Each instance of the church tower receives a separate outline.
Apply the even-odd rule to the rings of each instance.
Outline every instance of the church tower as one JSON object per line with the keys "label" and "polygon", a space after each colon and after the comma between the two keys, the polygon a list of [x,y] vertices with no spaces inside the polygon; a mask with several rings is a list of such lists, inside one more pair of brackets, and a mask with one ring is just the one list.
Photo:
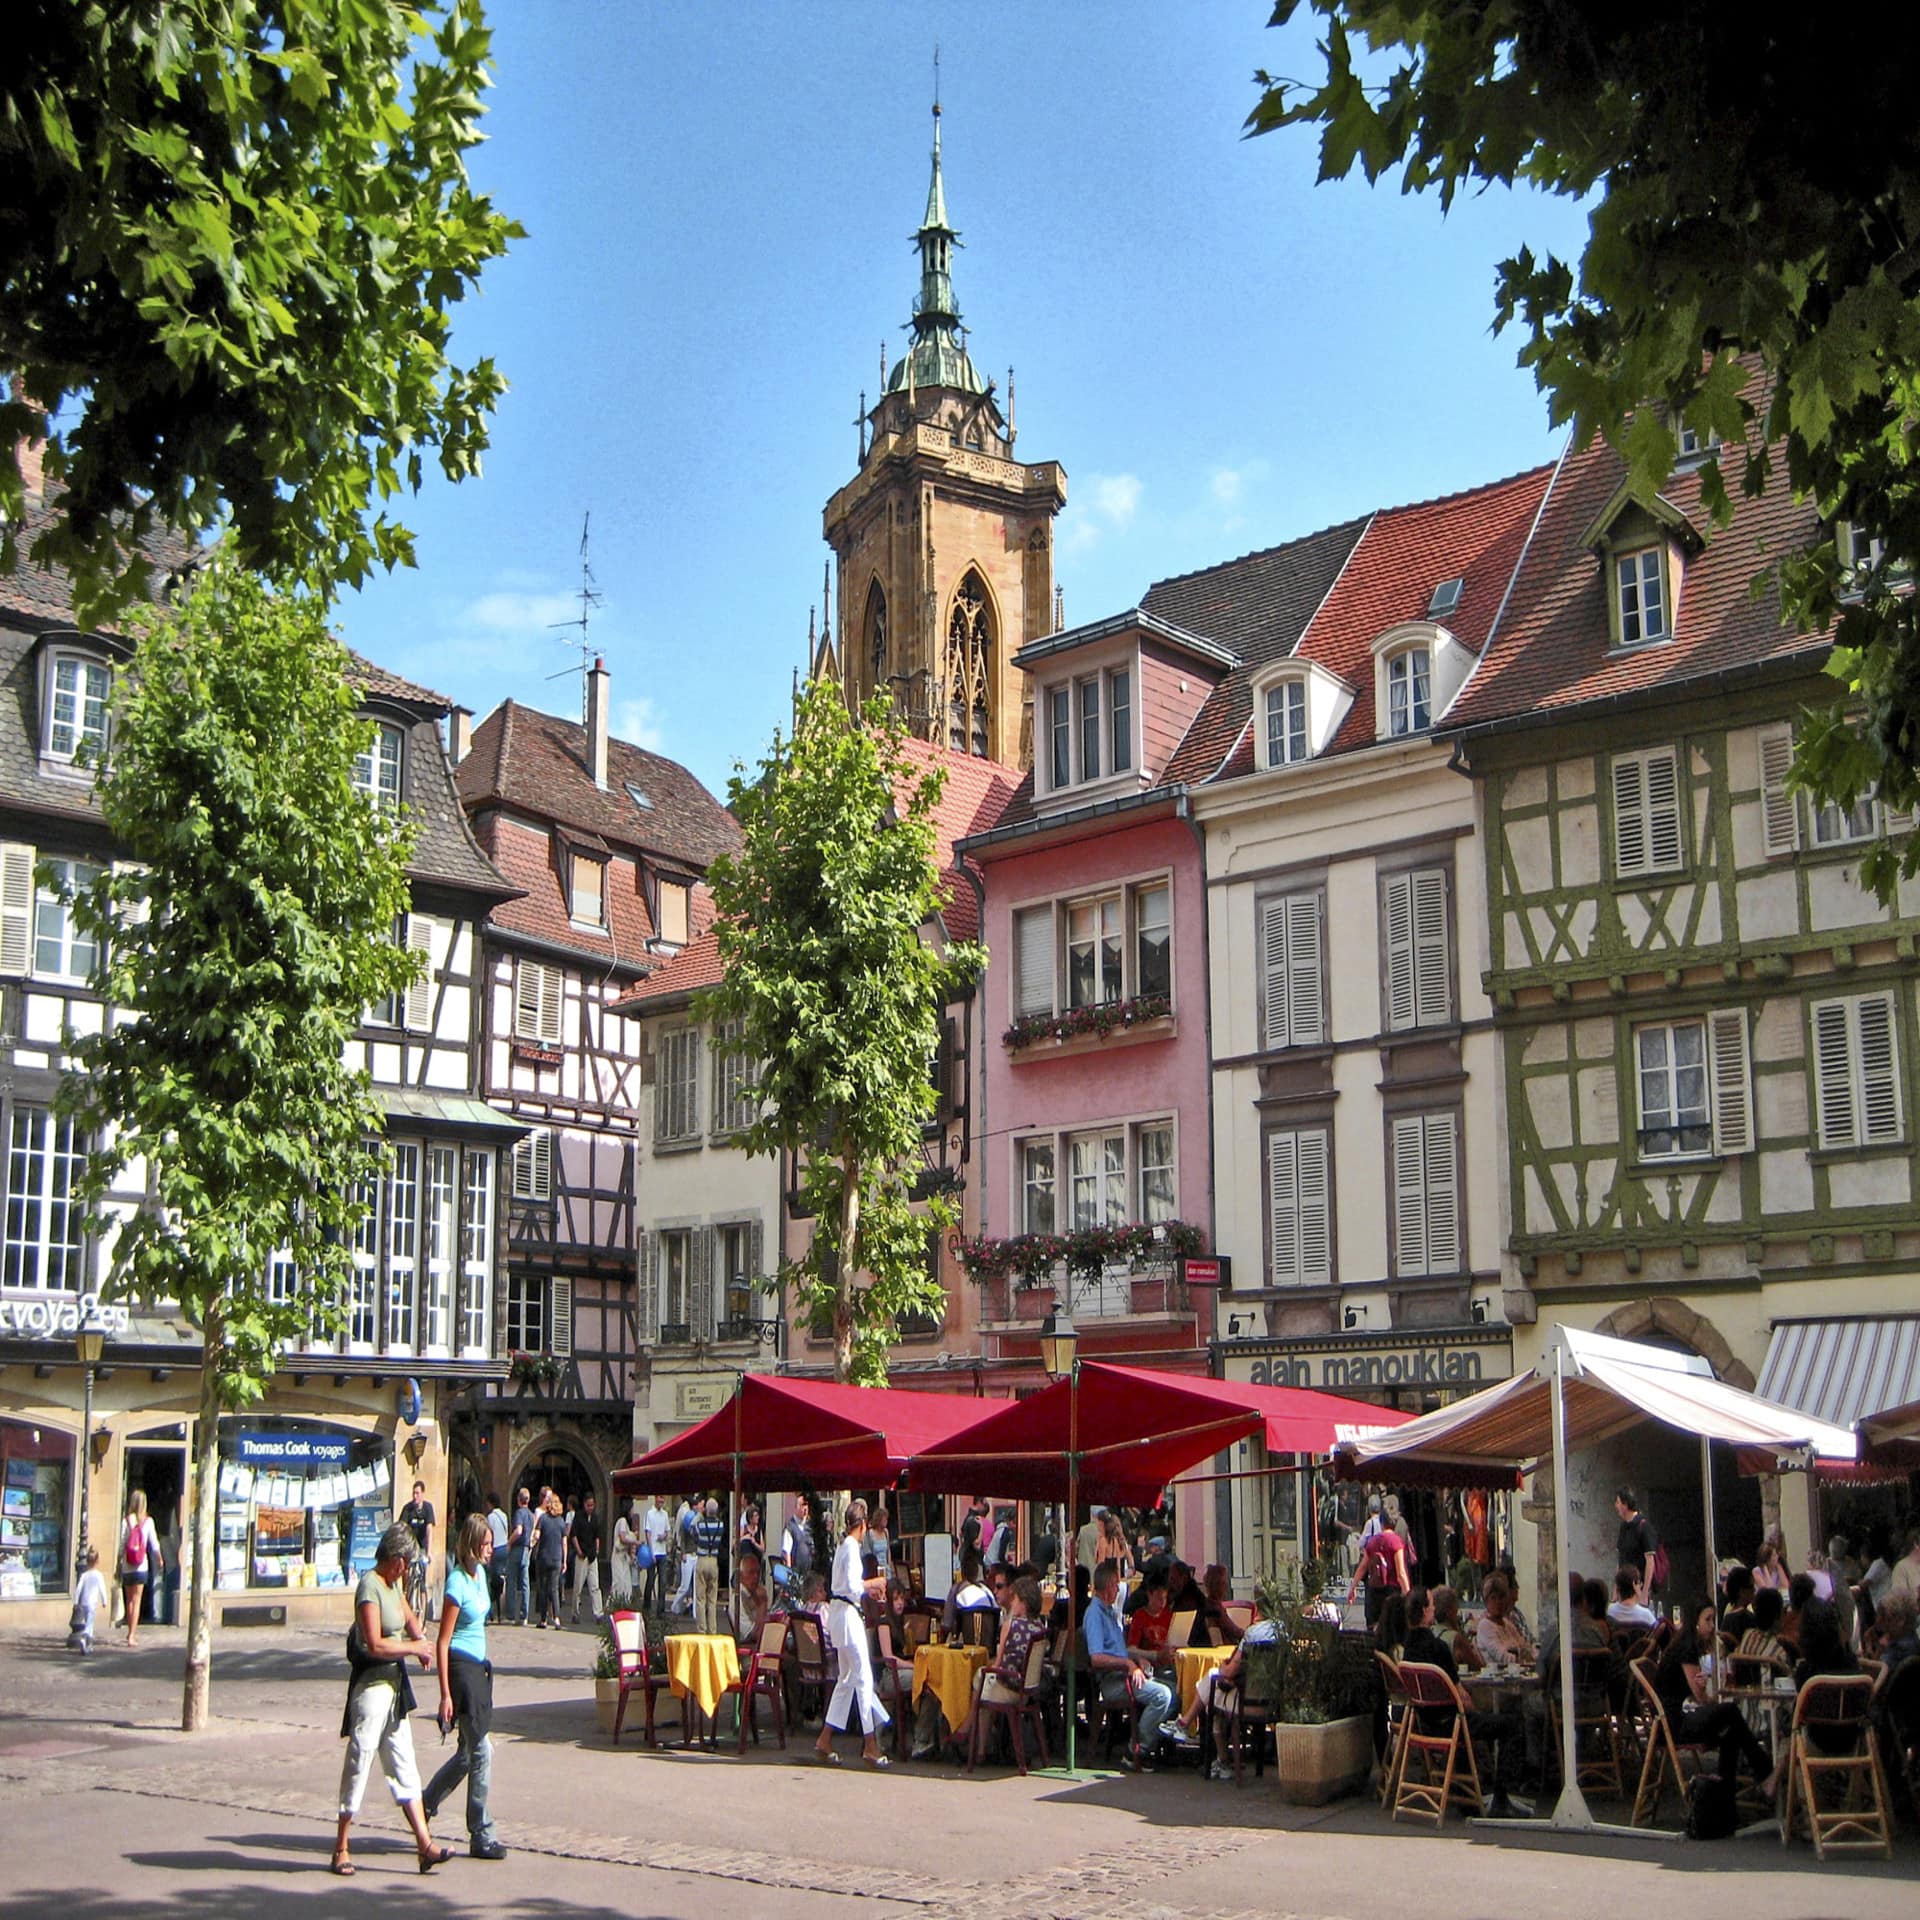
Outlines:
{"label": "church tower", "polygon": [[837,618],[823,637],[820,658],[833,660],[852,704],[885,687],[915,736],[1023,768],[1032,762],[1032,723],[1023,674],[1012,663],[1021,646],[1053,630],[1053,521],[1066,499],[1066,476],[1057,463],[1025,464],[1015,459],[1011,371],[1004,417],[993,381],[982,379],[970,358],[950,273],[959,235],[949,222],[942,174],[939,105],[935,102],[931,182],[919,233],[920,282],[906,355],[888,372],[883,351],[880,401],[858,417],[860,470],[826,505],[823,532],[837,559]]}

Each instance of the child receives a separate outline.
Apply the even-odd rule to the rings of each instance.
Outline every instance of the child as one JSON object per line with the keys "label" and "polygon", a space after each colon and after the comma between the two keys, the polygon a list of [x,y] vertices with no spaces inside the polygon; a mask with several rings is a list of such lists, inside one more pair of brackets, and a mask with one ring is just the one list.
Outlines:
{"label": "child", "polygon": [[105,1579],[99,1570],[99,1554],[96,1547],[86,1551],[83,1573],[77,1588],[66,1645],[70,1649],[85,1654],[91,1651],[99,1615],[110,1603]]}

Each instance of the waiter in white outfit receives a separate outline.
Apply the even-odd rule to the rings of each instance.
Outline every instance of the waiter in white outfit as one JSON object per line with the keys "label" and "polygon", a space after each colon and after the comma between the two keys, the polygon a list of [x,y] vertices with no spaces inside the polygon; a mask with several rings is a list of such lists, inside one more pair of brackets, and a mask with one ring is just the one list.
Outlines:
{"label": "waiter in white outfit", "polygon": [[862,1760],[869,1768],[886,1769],[890,1762],[877,1746],[877,1733],[890,1719],[877,1694],[871,1668],[862,1596],[883,1597],[884,1580],[862,1577],[868,1510],[863,1499],[851,1500],[845,1515],[846,1534],[833,1559],[830,1583],[829,1635],[838,1654],[838,1677],[814,1752],[821,1764],[840,1765],[840,1757],[832,1748],[833,1733],[846,1730],[856,1699],[859,1707],[863,1737]]}

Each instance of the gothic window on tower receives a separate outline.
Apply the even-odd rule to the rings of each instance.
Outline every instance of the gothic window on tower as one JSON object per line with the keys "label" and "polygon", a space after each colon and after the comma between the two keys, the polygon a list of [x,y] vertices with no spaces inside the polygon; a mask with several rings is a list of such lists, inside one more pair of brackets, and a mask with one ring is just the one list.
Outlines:
{"label": "gothic window on tower", "polygon": [[877,579],[871,583],[865,610],[865,631],[875,686],[881,684],[886,676],[888,637],[886,598]]}
{"label": "gothic window on tower", "polygon": [[985,758],[989,752],[989,665],[992,655],[992,614],[985,585],[976,571],[969,570],[956,590],[949,619],[944,674],[948,704],[949,744],[954,750]]}

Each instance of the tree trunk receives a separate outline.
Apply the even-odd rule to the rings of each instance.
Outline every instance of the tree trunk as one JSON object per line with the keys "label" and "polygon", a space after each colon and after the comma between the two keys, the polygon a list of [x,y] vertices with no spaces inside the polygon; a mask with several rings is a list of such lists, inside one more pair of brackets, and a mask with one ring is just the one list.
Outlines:
{"label": "tree trunk", "polygon": [[190,1588],[182,1719],[183,1731],[194,1732],[204,1730],[209,1716],[211,1652],[211,1596],[217,1563],[218,1451],[220,1404],[220,1373],[215,1356],[225,1337],[217,1304],[205,1314],[199,1406],[194,1451],[194,1476],[190,1528],[191,1543]]}
{"label": "tree trunk", "polygon": [[834,1381],[844,1384],[850,1380],[853,1358],[853,1327],[852,1298],[854,1263],[860,1204],[859,1184],[860,1168],[857,1157],[850,1156],[843,1161],[843,1188],[841,1198],[838,1271],[833,1317],[834,1355]]}

